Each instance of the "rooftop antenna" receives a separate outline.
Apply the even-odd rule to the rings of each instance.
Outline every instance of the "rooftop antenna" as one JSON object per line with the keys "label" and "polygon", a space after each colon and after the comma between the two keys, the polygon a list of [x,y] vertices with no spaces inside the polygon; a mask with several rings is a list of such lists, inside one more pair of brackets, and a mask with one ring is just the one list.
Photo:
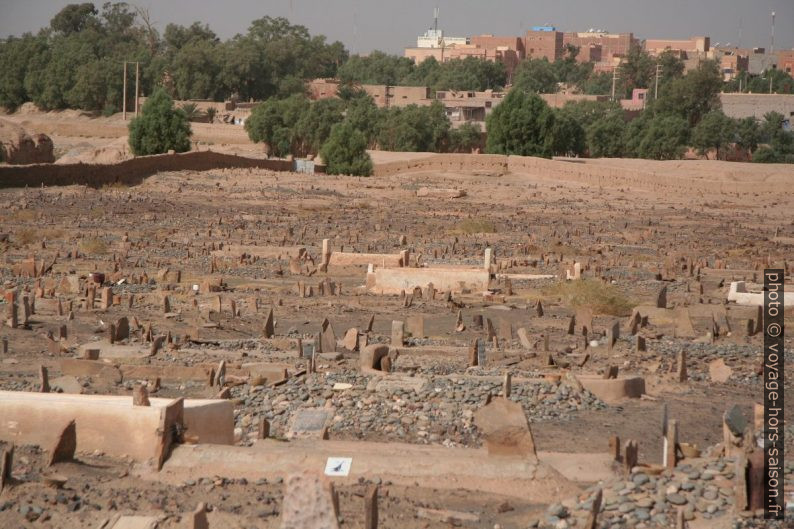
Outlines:
{"label": "rooftop antenna", "polygon": [[742,40],[742,17],[739,18],[738,38],[738,48],[741,48]]}
{"label": "rooftop antenna", "polygon": [[774,10],[771,14],[771,19],[772,23],[771,28],[771,40],[770,53],[774,53],[774,47],[775,25],[775,13]]}
{"label": "rooftop antenna", "polygon": [[359,53],[358,32],[357,22],[358,12],[358,1],[354,0],[353,5],[353,14],[352,21],[353,29],[353,46],[355,47],[355,51]]}
{"label": "rooftop antenna", "polygon": [[439,8],[437,5],[434,9],[434,31],[437,32],[438,28]]}

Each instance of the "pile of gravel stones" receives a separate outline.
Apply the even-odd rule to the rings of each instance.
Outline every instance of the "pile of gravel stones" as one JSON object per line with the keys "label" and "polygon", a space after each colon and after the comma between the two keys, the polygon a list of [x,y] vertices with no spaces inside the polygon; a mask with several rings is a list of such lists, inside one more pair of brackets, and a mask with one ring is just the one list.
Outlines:
{"label": "pile of gravel stones", "polygon": [[[674,470],[666,470],[655,476],[642,467],[635,467],[629,476],[623,478],[617,477],[590,487],[576,500],[551,505],[547,510],[545,518],[536,521],[533,527],[560,529],[581,527],[591,511],[597,489],[602,488],[603,496],[598,526],[601,529],[649,529],[674,527],[678,509],[683,510],[685,520],[690,521],[696,518],[708,520],[724,516],[734,517],[734,528],[769,527],[789,527],[782,520],[779,526],[765,524],[762,513],[743,513],[736,515],[733,507],[735,494],[735,459],[718,457],[682,461]],[[794,481],[794,462],[787,462],[785,468],[786,482]],[[794,519],[794,510],[789,515]]]}
{"label": "pile of gravel stones", "polygon": [[[244,441],[255,438],[259,420],[262,416],[270,422],[270,436],[285,438],[292,414],[298,409],[324,407],[332,410],[333,416],[329,429],[330,435],[335,438],[361,439],[455,446],[481,446],[481,439],[473,420],[474,412],[484,405],[489,395],[501,395],[501,383],[468,377],[404,378],[378,389],[381,377],[361,375],[353,370],[339,373],[292,378],[280,386],[240,386],[232,389],[232,395],[242,404],[236,412],[236,424]],[[606,409],[604,403],[587,390],[579,390],[567,384],[542,381],[513,384],[510,399],[521,404],[529,420],[533,422],[570,419],[575,411]],[[341,384],[343,389],[333,389],[335,384]]]}

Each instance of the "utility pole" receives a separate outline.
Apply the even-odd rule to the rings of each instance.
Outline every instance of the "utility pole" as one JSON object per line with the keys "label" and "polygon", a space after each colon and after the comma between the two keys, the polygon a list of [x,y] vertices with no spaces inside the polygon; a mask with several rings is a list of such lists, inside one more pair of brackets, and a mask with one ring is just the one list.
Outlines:
{"label": "utility pole", "polygon": [[611,95],[611,101],[615,101],[616,82],[617,80],[617,67],[614,67],[613,70],[612,82]]}
{"label": "utility pole", "polygon": [[123,99],[122,103],[123,111],[123,120],[126,121],[126,117],[127,113],[126,111],[127,107],[126,105],[127,101],[127,62],[125,61],[123,65]]}
{"label": "utility pole", "polygon": [[771,39],[770,54],[774,54],[774,50],[775,28],[775,17],[776,13],[773,11],[771,14]]}
{"label": "utility pole", "polygon": [[135,116],[138,117],[139,111],[139,75],[140,73],[139,62],[136,62],[136,74],[135,97]]}
{"label": "utility pole", "polygon": [[658,99],[658,94],[659,82],[661,71],[661,65],[657,63],[656,68],[655,89],[655,94],[654,99]]}

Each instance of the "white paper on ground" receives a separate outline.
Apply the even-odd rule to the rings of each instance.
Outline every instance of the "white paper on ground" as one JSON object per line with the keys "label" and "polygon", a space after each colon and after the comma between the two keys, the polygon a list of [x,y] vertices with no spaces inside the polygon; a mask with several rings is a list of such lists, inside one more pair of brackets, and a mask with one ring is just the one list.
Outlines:
{"label": "white paper on ground", "polygon": [[336,457],[328,457],[325,469],[325,476],[348,476],[352,465],[352,458]]}

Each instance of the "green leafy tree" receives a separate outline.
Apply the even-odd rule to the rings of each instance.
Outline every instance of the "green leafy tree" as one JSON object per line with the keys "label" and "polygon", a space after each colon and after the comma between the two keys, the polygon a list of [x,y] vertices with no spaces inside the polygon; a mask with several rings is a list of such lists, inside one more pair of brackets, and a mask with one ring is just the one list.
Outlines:
{"label": "green leafy tree", "polygon": [[465,122],[459,127],[450,131],[449,140],[449,148],[451,152],[467,153],[471,153],[473,149],[481,147],[482,141],[482,129],[478,123]]}
{"label": "green leafy tree", "polygon": [[529,59],[521,61],[516,68],[513,75],[513,82],[512,91],[516,90],[527,93],[555,93],[557,90],[557,77],[553,66],[546,58],[541,59]]}
{"label": "green leafy tree", "polygon": [[339,99],[324,99],[311,103],[295,124],[295,138],[298,154],[318,153],[323,145],[330,135],[332,127],[344,119],[345,103]]}
{"label": "green leafy tree", "polygon": [[141,114],[130,122],[129,129],[129,143],[133,153],[137,155],[149,155],[166,153],[170,150],[177,152],[184,152],[190,150],[190,140],[191,132],[190,125],[183,111],[175,108],[173,101],[164,90],[160,89],[150,96],[143,106]]}
{"label": "green leafy tree", "polygon": [[[587,78],[579,83],[579,89],[582,93],[590,95],[611,95],[612,83],[612,74],[608,72],[598,72],[592,74]],[[625,87],[622,81],[619,78],[616,83],[616,94],[626,93]]]}
{"label": "green leafy tree", "polygon": [[671,114],[661,114],[653,115],[646,110],[642,116],[630,122],[627,128],[624,143],[627,153],[632,156],[643,158],[662,160],[678,159],[683,156],[688,142],[690,129],[687,122],[684,118]]}
{"label": "green leafy tree", "polygon": [[753,116],[736,120],[736,135],[735,139],[737,147],[742,149],[751,154],[756,150],[761,139],[761,131],[757,120]]}
{"label": "green leafy tree", "polygon": [[69,35],[80,32],[91,26],[97,26],[99,23],[97,16],[98,12],[93,3],[82,3],[80,4],[69,4],[56,14],[50,22],[50,27],[57,33],[64,35]]}
{"label": "green leafy tree", "polygon": [[190,121],[192,121],[200,117],[201,113],[196,103],[189,102],[181,105],[181,109],[184,113],[186,118]]}
{"label": "green leafy tree", "polygon": [[750,74],[746,71],[741,71],[732,79],[724,83],[723,88],[723,92],[730,93],[734,93],[738,92],[745,93],[748,91],[748,84],[750,80]]}
{"label": "green leafy tree", "polygon": [[758,149],[753,155],[753,162],[764,163],[794,163],[794,132],[785,130],[783,126],[785,119],[783,115],[777,112],[769,112],[765,114],[764,119],[760,127],[760,141],[766,144]]}
{"label": "green leafy tree", "polygon": [[635,88],[649,88],[651,79],[655,74],[655,63],[648,53],[638,45],[632,45],[628,53],[619,68],[619,75],[622,81],[626,96],[629,96]]}
{"label": "green leafy tree", "polygon": [[715,149],[717,159],[723,159],[725,154],[723,149],[733,143],[735,138],[736,122],[732,119],[728,117],[720,110],[716,110],[708,113],[703,118],[692,130],[691,140],[692,146],[696,148],[701,155],[707,155],[710,150]]}
{"label": "green leafy tree", "polygon": [[331,174],[342,174],[362,176],[369,176],[372,172],[373,165],[370,157],[366,150],[367,146],[367,141],[363,134],[357,130],[349,122],[346,121],[333,125],[329,138],[323,145],[321,151],[321,156],[327,167],[327,172]]}
{"label": "green leafy tree", "polygon": [[454,59],[441,64],[435,79],[422,79],[420,85],[429,86],[435,90],[483,91],[489,89],[500,89],[506,84],[506,71],[504,65],[500,62],[487,61],[473,57],[467,57],[463,59]]}
{"label": "green leafy tree", "polygon": [[519,90],[513,89],[487,118],[487,136],[486,151],[491,154],[501,154],[549,157],[553,154],[552,145],[547,141],[547,137],[553,129],[555,117],[553,112],[548,106],[538,95],[525,93]]}
{"label": "green leafy tree", "polygon": [[379,51],[375,51],[366,56],[351,56],[338,70],[338,77],[342,83],[376,84],[393,86],[402,84],[402,80],[414,71],[415,66],[412,60],[408,58],[389,55]]}
{"label": "green leafy tree", "polygon": [[346,119],[354,128],[363,134],[367,142],[368,147],[374,147],[377,142],[377,138],[380,127],[380,123],[384,116],[379,110],[371,96],[364,92],[353,98],[347,102]]}
{"label": "green leafy tree", "polygon": [[296,153],[298,149],[298,140],[295,130],[295,126],[310,106],[309,100],[303,94],[296,94],[285,99],[271,98],[255,107],[245,123],[245,128],[251,140],[255,143],[263,142],[267,144],[270,154],[279,157],[292,153]]}
{"label": "green leafy tree", "polygon": [[25,83],[26,78],[32,67],[40,63],[42,56],[48,53],[46,37],[26,34],[19,38],[10,37],[4,42],[0,41],[0,93],[0,105],[12,111],[30,99],[29,93]]}
{"label": "green leafy tree", "polygon": [[747,84],[747,91],[754,93],[769,93],[771,88],[772,93],[779,94],[790,94],[794,93],[794,80],[791,75],[780,69],[767,69],[759,76],[752,77]]}
{"label": "green leafy tree", "polygon": [[410,152],[442,152],[447,142],[451,125],[443,107],[438,101],[434,101],[430,106],[409,105],[402,108],[394,107],[383,109],[378,129],[378,143],[381,149],[393,151]]}
{"label": "green leafy tree", "polygon": [[579,86],[592,75],[593,69],[593,63],[589,62],[581,63],[576,60],[580,50],[578,47],[567,43],[563,57],[553,62],[552,65],[557,81],[566,84]]}
{"label": "green leafy tree", "polygon": [[554,118],[553,123],[546,136],[547,150],[554,155],[561,156],[577,156],[583,154],[586,148],[586,140],[585,131],[577,120],[568,114],[562,111],[554,111]]}
{"label": "green leafy tree", "polygon": [[616,114],[610,114],[592,124],[587,128],[586,133],[588,150],[591,157],[619,157],[623,156],[624,146],[623,138],[626,132],[626,123],[622,117]]}
{"label": "green leafy tree", "polygon": [[173,80],[174,92],[175,97],[182,100],[195,99],[216,99],[219,94],[218,89],[221,85],[219,81],[219,75],[221,67],[217,60],[219,56],[216,44],[210,41],[193,39],[188,42],[176,52],[172,65],[169,71]]}
{"label": "green leafy tree", "polygon": [[720,71],[716,62],[708,60],[699,64],[699,66],[682,77],[671,81],[653,105],[655,112],[665,114],[676,114],[686,119],[691,126],[695,126],[704,115],[721,107],[719,96],[723,83]]}
{"label": "green leafy tree", "polygon": [[621,155],[623,150],[623,137],[626,125],[624,118],[624,111],[618,102],[585,101],[568,102],[559,112],[569,116],[584,129],[585,140],[590,156],[597,157],[616,157]]}
{"label": "green leafy tree", "polygon": [[[660,88],[673,80],[680,78],[684,75],[685,67],[683,60],[671,50],[666,50],[657,57],[657,63],[661,66],[660,73]],[[653,86],[649,83],[649,87]]]}
{"label": "green leafy tree", "polygon": [[427,58],[417,65],[406,75],[400,80],[400,84],[406,86],[428,86],[433,87],[440,86],[439,80],[442,74],[442,64],[437,61],[433,56]]}

